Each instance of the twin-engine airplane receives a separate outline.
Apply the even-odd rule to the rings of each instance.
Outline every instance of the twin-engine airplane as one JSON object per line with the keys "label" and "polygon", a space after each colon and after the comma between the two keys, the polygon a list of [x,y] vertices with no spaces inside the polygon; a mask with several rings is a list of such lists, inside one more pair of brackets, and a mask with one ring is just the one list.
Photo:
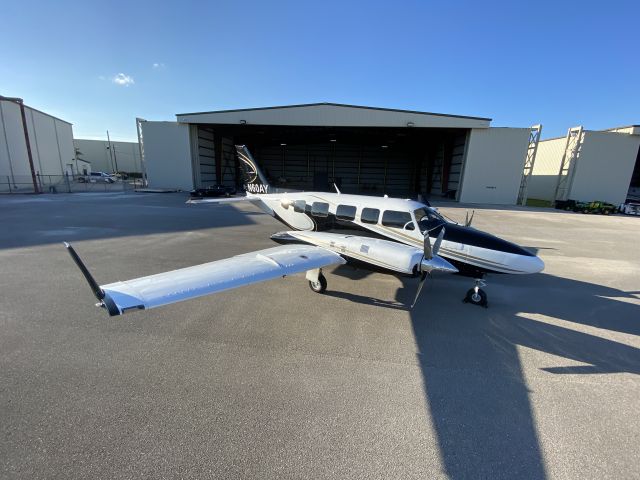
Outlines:
{"label": "twin-engine airplane", "polygon": [[299,192],[275,193],[244,144],[236,147],[247,194],[244,198],[289,227],[289,231],[275,233],[270,239],[283,245],[200,265],[101,286],[96,282],[71,245],[64,244],[88,282],[99,303],[112,316],[135,310],[148,309],[305,271],[311,289],[320,294],[327,289],[327,281],[322,268],[345,263],[398,275],[418,277],[419,281],[412,308],[417,301],[426,278],[434,271],[457,273],[475,278],[475,286],[468,291],[464,301],[487,307],[487,294],[480,288],[485,285],[482,279],[486,273],[515,274],[537,273],[543,270],[544,264],[540,258],[517,245],[473,228],[468,220],[464,226],[446,220],[433,208],[417,201],[392,198],[342,194],[321,192]]}

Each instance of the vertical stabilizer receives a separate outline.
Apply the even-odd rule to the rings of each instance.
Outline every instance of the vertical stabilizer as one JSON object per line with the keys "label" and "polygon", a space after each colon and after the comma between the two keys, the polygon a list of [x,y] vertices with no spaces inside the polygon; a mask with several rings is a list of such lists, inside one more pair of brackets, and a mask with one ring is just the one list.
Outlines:
{"label": "vertical stabilizer", "polygon": [[236,147],[240,168],[243,174],[243,182],[246,192],[252,194],[264,194],[272,192],[272,188],[268,182],[265,175],[260,169],[246,146],[247,145],[236,145]]}

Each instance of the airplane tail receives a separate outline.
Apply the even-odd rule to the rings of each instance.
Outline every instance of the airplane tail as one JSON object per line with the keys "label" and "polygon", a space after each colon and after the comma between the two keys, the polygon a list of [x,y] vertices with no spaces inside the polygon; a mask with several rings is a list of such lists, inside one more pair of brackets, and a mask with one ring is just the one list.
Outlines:
{"label": "airplane tail", "polygon": [[246,145],[236,145],[236,149],[240,168],[243,174],[244,187],[248,194],[264,194],[272,192],[272,188],[268,181],[249,151]]}

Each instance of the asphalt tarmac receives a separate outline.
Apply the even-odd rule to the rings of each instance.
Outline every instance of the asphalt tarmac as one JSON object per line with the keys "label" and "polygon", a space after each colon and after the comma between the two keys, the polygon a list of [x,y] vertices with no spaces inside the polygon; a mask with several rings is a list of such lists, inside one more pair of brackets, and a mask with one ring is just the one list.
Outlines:
{"label": "asphalt tarmac", "polygon": [[[537,251],[547,265],[542,275],[488,277],[488,310],[460,302],[472,280],[457,276],[434,276],[413,311],[409,309],[417,281],[342,266],[327,271],[328,293],[313,294],[302,274],[170,306],[113,318],[94,306],[95,299],[61,243],[70,240],[100,284],[202,263],[274,245],[268,236],[286,228],[249,204],[186,206],[184,194],[103,193],[0,197],[0,478],[201,478],[403,478],[640,478],[640,217],[597,216],[542,210],[480,208],[473,225]],[[460,221],[466,209],[451,203],[440,211]]]}

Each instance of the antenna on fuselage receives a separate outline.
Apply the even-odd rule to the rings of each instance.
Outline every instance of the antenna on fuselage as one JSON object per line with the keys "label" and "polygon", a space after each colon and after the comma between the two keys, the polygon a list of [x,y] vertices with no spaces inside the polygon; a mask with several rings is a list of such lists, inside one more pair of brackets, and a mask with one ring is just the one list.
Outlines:
{"label": "antenna on fuselage", "polygon": [[338,187],[336,183],[334,181],[333,185],[335,189],[338,194],[341,194],[341,192]]}

